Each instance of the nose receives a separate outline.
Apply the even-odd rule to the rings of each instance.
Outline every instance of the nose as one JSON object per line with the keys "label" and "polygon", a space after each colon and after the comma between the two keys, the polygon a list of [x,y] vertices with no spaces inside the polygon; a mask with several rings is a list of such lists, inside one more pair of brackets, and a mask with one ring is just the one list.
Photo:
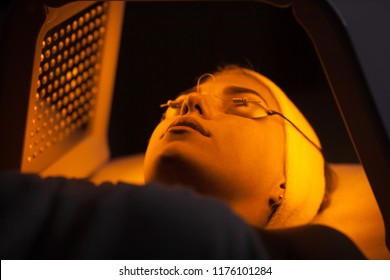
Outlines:
{"label": "nose", "polygon": [[205,95],[203,95],[196,93],[191,93],[186,96],[181,108],[180,115],[184,115],[188,114],[193,113],[197,114],[203,118],[208,118],[209,114],[209,107],[205,99]]}

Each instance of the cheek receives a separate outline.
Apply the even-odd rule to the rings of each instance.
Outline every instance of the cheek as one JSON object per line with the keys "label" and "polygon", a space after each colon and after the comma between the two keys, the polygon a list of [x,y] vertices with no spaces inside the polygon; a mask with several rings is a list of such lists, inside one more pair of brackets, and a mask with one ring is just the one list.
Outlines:
{"label": "cheek", "polygon": [[147,149],[145,155],[145,162],[144,167],[146,168],[151,160],[156,157],[157,152],[158,154],[159,148],[160,138],[167,128],[167,123],[166,125],[163,121],[157,125],[150,138],[148,144]]}
{"label": "cheek", "polygon": [[246,166],[256,167],[264,166],[264,168],[272,167],[273,164],[278,164],[283,161],[284,151],[284,133],[283,124],[275,119],[268,118],[263,120],[235,123],[228,124],[229,129],[218,135],[219,140],[220,153],[223,154],[224,160],[235,162],[235,166],[241,165]]}

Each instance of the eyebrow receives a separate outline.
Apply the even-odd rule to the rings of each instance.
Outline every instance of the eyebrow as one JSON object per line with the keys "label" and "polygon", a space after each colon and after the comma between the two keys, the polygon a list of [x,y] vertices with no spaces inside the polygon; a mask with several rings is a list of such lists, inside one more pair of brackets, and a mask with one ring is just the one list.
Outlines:
{"label": "eyebrow", "polygon": [[[228,86],[222,91],[225,93],[235,94],[246,93],[251,93],[256,95],[263,101],[266,106],[268,106],[267,102],[266,101],[261,95],[261,94],[254,90],[249,88],[238,86]],[[196,92],[197,88],[197,86],[194,86],[179,93],[176,97],[177,98],[184,95],[194,92]]]}

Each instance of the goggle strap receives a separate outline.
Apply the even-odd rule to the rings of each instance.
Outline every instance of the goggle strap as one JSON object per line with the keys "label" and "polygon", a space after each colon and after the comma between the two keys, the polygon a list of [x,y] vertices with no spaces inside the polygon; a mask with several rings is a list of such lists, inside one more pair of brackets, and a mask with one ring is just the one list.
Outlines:
{"label": "goggle strap", "polygon": [[321,147],[320,147],[315,143],[301,130],[290,120],[282,114],[276,111],[270,110],[266,113],[270,116],[275,115],[277,115],[281,117],[285,120],[289,122],[303,137],[307,140],[322,154],[323,152]]}

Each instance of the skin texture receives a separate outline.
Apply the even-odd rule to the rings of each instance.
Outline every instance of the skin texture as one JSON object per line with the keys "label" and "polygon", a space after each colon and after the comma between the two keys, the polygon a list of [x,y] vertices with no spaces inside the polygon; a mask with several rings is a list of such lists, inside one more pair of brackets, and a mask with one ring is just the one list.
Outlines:
{"label": "skin texture", "polygon": [[284,191],[279,187],[285,180],[284,163],[285,139],[282,119],[276,116],[265,117],[260,119],[253,119],[225,113],[224,103],[213,95],[222,96],[222,92],[232,91],[231,86],[253,90],[260,94],[269,109],[278,111],[279,107],[271,92],[267,88],[252,77],[244,74],[238,69],[231,69],[215,74],[215,80],[210,78],[201,83],[199,94],[196,88],[188,94],[178,97],[184,102],[176,115],[168,114],[167,118],[158,124],[152,135],[147,149],[144,166],[145,183],[155,182],[174,187],[190,188],[201,194],[218,198],[227,203],[235,213],[242,217],[248,223],[256,227],[264,227],[272,213],[272,205],[276,205]]}

